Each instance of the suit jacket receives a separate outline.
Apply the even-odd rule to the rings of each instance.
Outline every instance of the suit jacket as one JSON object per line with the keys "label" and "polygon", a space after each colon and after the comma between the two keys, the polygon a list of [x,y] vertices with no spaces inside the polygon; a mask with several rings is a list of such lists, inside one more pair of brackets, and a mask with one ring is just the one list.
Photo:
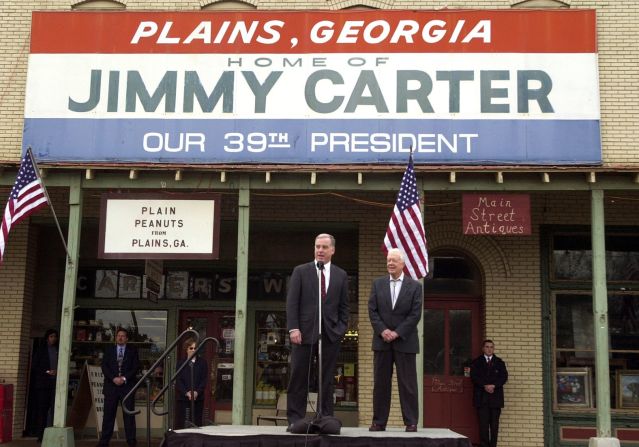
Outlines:
{"label": "suit jacket", "polygon": [[[422,288],[421,284],[404,274],[401,288],[397,298],[395,308],[392,307],[392,299],[390,289],[390,276],[380,277],[373,282],[371,293],[368,305],[370,321],[373,327],[374,335],[372,345],[372,350],[379,351],[392,349],[399,352],[410,353],[419,353],[419,343],[417,325],[423,314]],[[399,338],[391,343],[384,342],[381,334],[386,328],[398,332]]]}
{"label": "suit jacket", "polygon": [[33,359],[32,368],[32,378],[35,388],[40,389],[55,389],[56,383],[56,376],[49,375],[45,372],[51,368],[48,350],[48,345],[44,343],[36,352]]}
{"label": "suit jacket", "polygon": [[[487,406],[493,408],[504,408],[504,400],[503,385],[507,382],[508,374],[506,367],[505,362],[497,356],[493,355],[491,364],[489,366],[483,354],[473,361],[471,365],[471,378],[474,384],[473,405],[476,407]],[[494,393],[489,393],[484,390],[484,385],[488,384],[495,385]]]}
{"label": "suit jacket", "polygon": [[[294,269],[287,289],[287,330],[298,329],[302,332],[302,344],[315,344],[318,340],[318,298],[319,294],[318,275],[315,262],[310,262],[298,266]],[[334,343],[340,340],[346,332],[348,325],[349,312],[348,299],[348,277],[344,270],[331,263],[330,268],[330,278],[326,298],[322,307],[322,334]]]}
{"label": "suit jacket", "polygon": [[127,342],[125,349],[124,357],[122,362],[122,366],[119,369],[117,358],[117,345],[113,345],[106,348],[104,354],[101,368],[104,375],[104,382],[105,394],[109,389],[116,388],[122,388],[116,386],[113,382],[114,378],[122,374],[126,379],[126,384],[121,387],[128,388],[133,387],[137,380],[137,374],[139,367],[139,359],[137,349],[131,344]]}
{"label": "suit jacket", "polygon": [[[208,368],[207,361],[203,358],[198,356],[193,364],[193,390],[197,392],[198,395],[196,400],[199,401],[204,400],[205,390],[208,377]],[[180,373],[177,378],[176,384],[176,388],[178,395],[178,400],[187,401],[186,392],[191,390],[191,366],[186,366]]]}

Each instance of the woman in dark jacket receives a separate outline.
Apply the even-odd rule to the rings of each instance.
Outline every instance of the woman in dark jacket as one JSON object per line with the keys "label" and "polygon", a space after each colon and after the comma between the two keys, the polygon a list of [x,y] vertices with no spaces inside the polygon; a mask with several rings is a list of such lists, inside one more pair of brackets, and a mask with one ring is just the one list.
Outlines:
{"label": "woman in dark jacket", "polygon": [[[193,355],[196,348],[196,343],[194,339],[189,338],[183,344],[187,357],[186,362],[188,362],[187,366],[183,368],[177,378],[176,385],[177,397],[175,429],[184,428],[187,419],[192,423],[198,426],[202,426],[202,421],[205,396],[205,391],[208,378],[208,368],[206,359]],[[187,410],[190,417],[186,418]],[[193,412],[191,415],[191,408],[193,408]]]}
{"label": "woman in dark jacket", "polygon": [[32,379],[34,384],[35,394],[35,420],[38,442],[42,441],[44,431],[49,419],[49,412],[53,409],[55,398],[56,378],[56,374],[58,358],[58,331],[54,329],[50,329],[46,331],[44,336],[45,344],[38,349],[34,356],[32,366]]}

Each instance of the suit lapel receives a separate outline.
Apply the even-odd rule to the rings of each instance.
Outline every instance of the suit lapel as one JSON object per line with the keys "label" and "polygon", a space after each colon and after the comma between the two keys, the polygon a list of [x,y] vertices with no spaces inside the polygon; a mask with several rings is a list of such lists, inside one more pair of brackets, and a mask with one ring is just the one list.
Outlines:
{"label": "suit lapel", "polygon": [[313,299],[316,301],[319,295],[318,276],[317,268],[316,267],[315,262],[311,262],[310,264],[309,262],[309,270],[308,274],[309,276],[309,280],[311,280],[312,286]]}
{"label": "suit lapel", "polygon": [[382,293],[383,297],[383,301],[388,307],[391,311],[393,309],[392,304],[392,296],[390,290],[390,279],[387,275],[383,283],[384,285],[384,289]]}
{"label": "suit lapel", "polygon": [[[404,277],[401,283],[401,287],[397,296],[396,301],[395,307],[397,308],[398,305],[402,297],[407,293],[408,285],[407,277],[405,274]],[[391,299],[391,307],[392,305],[392,297]],[[389,284],[389,288],[390,290],[390,286]]]}
{"label": "suit lapel", "polygon": [[329,281],[328,286],[326,292],[326,300],[327,302],[330,298],[331,294],[331,290],[335,289],[334,288],[335,281],[334,281],[334,275],[333,266],[331,262],[330,270],[330,274],[329,276],[332,280]]}

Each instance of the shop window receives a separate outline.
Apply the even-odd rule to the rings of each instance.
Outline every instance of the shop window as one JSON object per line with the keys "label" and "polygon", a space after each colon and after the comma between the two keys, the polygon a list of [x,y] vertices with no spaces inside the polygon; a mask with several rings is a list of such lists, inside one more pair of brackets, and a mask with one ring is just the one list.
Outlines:
{"label": "shop window", "polygon": [[463,253],[451,250],[439,252],[430,258],[430,269],[428,280],[424,282],[424,296],[435,295],[449,294],[458,295],[470,295],[479,296],[481,293],[481,274],[475,263],[471,260]]}
{"label": "shop window", "polygon": [[[104,351],[108,346],[113,346],[117,329],[122,327],[129,332],[129,342],[137,347],[140,360],[140,374],[145,373],[148,369],[162,354],[166,348],[167,312],[163,310],[121,310],[99,309],[76,309],[74,318],[69,374],[70,397],[74,397],[74,393],[79,383],[80,376],[84,364],[100,366]],[[153,376],[152,393],[158,392],[163,387],[163,371],[158,369]],[[146,399],[146,387],[142,387],[137,390],[136,399]]]}
{"label": "shop window", "polygon": [[215,1],[209,2],[200,9],[205,10],[230,11],[243,10],[252,10],[256,9],[256,0],[241,1],[227,0],[223,0],[221,1]]}
{"label": "shop window", "polygon": [[[595,352],[592,295],[584,293],[561,293],[554,294],[554,327],[555,373],[553,383],[555,409],[575,409],[594,408],[596,392],[595,381]],[[635,397],[636,389],[639,385],[639,294],[620,292],[611,292],[608,297],[611,408],[639,410],[639,398]]]}
{"label": "shop window", "polygon": [[445,372],[445,361],[444,357],[445,347],[445,317],[444,310],[440,309],[425,309],[423,315],[424,321],[423,326],[430,329],[424,332],[424,374],[429,375],[443,375]]}
{"label": "shop window", "polygon": [[[256,316],[255,391],[254,400],[255,406],[266,406],[275,407],[280,394],[286,391],[290,375],[290,356],[291,350],[286,323],[286,313],[282,311],[257,311]],[[353,408],[357,406],[357,353],[358,335],[355,321],[350,321],[350,328],[343,341],[341,350],[337,362],[336,373],[333,379],[335,383],[335,408]],[[317,392],[317,365],[313,364],[311,368],[310,387],[311,392]]]}
{"label": "shop window", "polygon": [[104,10],[125,9],[126,5],[122,1],[102,0],[81,0],[72,4],[72,8],[75,10]]}
{"label": "shop window", "polygon": [[[553,236],[552,259],[552,279],[564,281],[590,281],[592,277],[592,261],[591,240],[589,234],[579,234],[567,235]],[[607,280],[611,282],[630,282],[639,281],[639,238],[636,234],[628,235],[613,235],[606,236],[606,268]]]}
{"label": "shop window", "polygon": [[567,8],[570,6],[570,2],[565,0],[512,0],[512,6],[518,8]]}

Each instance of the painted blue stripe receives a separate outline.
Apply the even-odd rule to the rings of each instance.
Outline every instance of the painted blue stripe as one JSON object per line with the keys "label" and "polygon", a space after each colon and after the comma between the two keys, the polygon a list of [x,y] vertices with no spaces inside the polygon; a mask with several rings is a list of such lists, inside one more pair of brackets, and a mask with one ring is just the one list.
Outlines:
{"label": "painted blue stripe", "polygon": [[[413,144],[415,151],[415,163],[422,164],[595,164],[602,163],[599,120],[376,120],[372,119],[352,120],[317,119],[303,120],[211,120],[111,119],[41,119],[27,118],[25,122],[23,147],[32,146],[38,161],[77,162],[243,163],[293,163],[316,164],[381,163],[406,163],[406,150]],[[168,147],[183,148],[179,151],[146,152],[143,145],[145,134],[169,134]],[[228,136],[233,133],[240,135],[245,143],[239,152],[224,150],[232,141]],[[192,145],[185,151],[187,145],[178,141],[187,134],[196,139],[203,135],[204,145]],[[442,143],[438,149],[434,135],[439,135],[451,145],[457,135],[457,153]],[[158,136],[147,135],[149,148],[165,147]],[[329,134],[340,143],[318,144],[317,139]],[[411,134],[415,139],[403,137],[402,144],[392,142],[399,134]],[[377,144],[375,139],[384,140],[388,138],[390,147]],[[273,142],[288,145],[284,148],[273,147]],[[472,139],[462,135],[477,134]],[[252,147],[246,140],[253,137]],[[286,135],[285,142],[279,135]],[[467,141],[471,149],[467,153]]]}

